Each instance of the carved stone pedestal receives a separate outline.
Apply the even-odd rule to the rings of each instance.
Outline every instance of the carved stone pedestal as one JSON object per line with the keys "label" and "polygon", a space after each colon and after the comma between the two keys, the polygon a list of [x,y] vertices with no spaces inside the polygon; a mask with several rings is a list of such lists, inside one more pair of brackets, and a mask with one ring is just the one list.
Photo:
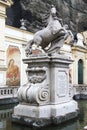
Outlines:
{"label": "carved stone pedestal", "polygon": [[23,123],[25,124],[34,126],[39,127],[48,125],[52,123],[54,124],[58,124],[67,120],[77,117],[78,113],[78,109],[77,102],[72,99],[70,94],[69,83],[69,72],[68,74],[69,68],[69,64],[70,64],[74,61],[68,57],[64,56],[66,55],[61,55],[57,54],[57,55],[50,56],[42,55],[32,56],[28,58],[23,60],[25,64],[28,64],[27,70],[26,71],[28,79],[28,84],[24,85],[26,86],[21,86],[18,91],[18,97],[20,101],[19,105],[18,105],[14,108],[13,119],[14,122]]}

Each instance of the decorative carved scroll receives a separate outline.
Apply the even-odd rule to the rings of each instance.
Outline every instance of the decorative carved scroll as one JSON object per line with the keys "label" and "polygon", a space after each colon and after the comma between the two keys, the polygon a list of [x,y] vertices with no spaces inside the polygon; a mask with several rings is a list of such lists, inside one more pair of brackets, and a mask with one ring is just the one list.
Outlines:
{"label": "decorative carved scroll", "polygon": [[32,68],[27,69],[26,73],[27,71],[28,80],[29,82],[34,84],[37,83],[42,83],[46,78],[46,68],[45,67],[41,68],[37,67],[34,67]]}

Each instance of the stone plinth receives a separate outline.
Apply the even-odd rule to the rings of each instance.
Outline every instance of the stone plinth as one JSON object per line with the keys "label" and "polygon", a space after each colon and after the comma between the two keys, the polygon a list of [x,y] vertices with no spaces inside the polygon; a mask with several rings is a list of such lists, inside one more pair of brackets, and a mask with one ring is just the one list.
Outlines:
{"label": "stone plinth", "polygon": [[74,61],[68,57],[64,55],[57,55],[59,54],[51,56],[40,55],[36,56],[32,56],[28,58],[23,60],[25,64],[28,64],[28,67],[26,71],[28,79],[28,83],[25,85],[19,88],[18,93],[18,97],[20,101],[20,104],[15,107],[14,110],[13,117],[13,121],[16,122],[22,123],[34,126],[45,126],[51,124],[51,123],[58,124],[67,120],[74,118],[78,115],[78,109],[77,102],[71,99],[70,95],[68,94],[70,93],[69,86],[69,74],[68,72],[69,68],[69,64],[70,64]]}

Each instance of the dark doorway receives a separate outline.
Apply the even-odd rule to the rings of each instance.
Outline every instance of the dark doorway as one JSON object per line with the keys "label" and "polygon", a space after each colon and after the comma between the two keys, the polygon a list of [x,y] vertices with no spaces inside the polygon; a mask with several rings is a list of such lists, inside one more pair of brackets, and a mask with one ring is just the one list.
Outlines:
{"label": "dark doorway", "polygon": [[80,59],[78,62],[78,84],[83,84],[83,61]]}

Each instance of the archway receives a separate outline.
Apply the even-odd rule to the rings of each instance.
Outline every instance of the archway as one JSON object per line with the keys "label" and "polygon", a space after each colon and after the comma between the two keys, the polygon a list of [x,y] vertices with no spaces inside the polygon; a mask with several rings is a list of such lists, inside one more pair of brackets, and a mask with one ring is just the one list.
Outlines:
{"label": "archway", "polygon": [[78,62],[78,84],[83,84],[83,61],[80,59]]}

